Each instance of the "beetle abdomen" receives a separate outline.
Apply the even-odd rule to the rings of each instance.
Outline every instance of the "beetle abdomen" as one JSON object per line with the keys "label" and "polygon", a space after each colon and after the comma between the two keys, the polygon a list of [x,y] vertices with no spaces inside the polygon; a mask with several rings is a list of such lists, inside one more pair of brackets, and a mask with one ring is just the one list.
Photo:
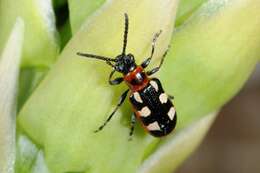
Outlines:
{"label": "beetle abdomen", "polygon": [[177,119],[177,115],[174,107],[171,101],[163,89],[160,82],[157,78],[152,78],[149,82],[146,87],[141,90],[131,93],[130,97],[130,101],[135,111],[136,116],[140,119],[143,125],[153,136],[158,137],[164,136],[170,133],[175,127]]}

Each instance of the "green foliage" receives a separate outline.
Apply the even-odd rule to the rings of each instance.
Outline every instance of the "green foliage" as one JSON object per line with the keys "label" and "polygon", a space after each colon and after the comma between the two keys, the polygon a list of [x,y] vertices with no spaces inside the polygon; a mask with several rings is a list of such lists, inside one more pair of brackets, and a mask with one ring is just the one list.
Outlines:
{"label": "green foliage", "polygon": [[22,0],[18,1],[14,0],[0,0],[0,24],[1,28],[0,35],[0,50],[2,49],[7,37],[10,33],[12,27],[15,21],[18,16],[22,17],[25,23],[25,42],[23,48],[22,65],[23,67],[40,66],[48,67],[49,65],[53,63],[57,56],[58,52],[58,47],[56,39],[55,25],[54,23],[55,21],[52,9],[51,3],[47,0]]}
{"label": "green foliage", "polygon": [[69,4],[70,14],[70,19],[72,31],[73,34],[76,33],[81,26],[84,21],[96,10],[102,5],[104,4],[105,0],[68,0]]}
{"label": "green foliage", "polygon": [[[20,76],[20,82],[19,97],[18,101],[19,101],[18,111],[20,108],[31,94],[35,86],[40,82],[39,78],[32,79],[36,76],[44,75],[40,69],[49,68],[53,64],[57,57],[59,52],[59,46],[57,40],[57,34],[55,26],[55,21],[53,12],[50,0],[22,0],[18,1],[12,0],[0,0],[0,24],[1,28],[0,33],[0,53],[15,21],[18,16],[24,20],[25,26],[25,39],[23,44],[21,69],[22,73]],[[34,83],[26,83],[32,81]],[[24,88],[25,85],[29,88]],[[29,78],[31,81],[28,81]]]}
{"label": "green foliage", "polygon": [[[93,133],[97,126],[103,122],[107,115],[116,104],[117,99],[112,99],[113,95],[118,96],[123,91],[119,87],[113,88],[107,84],[107,75],[110,69],[103,63],[92,61],[88,61],[76,55],[76,51],[85,51],[103,55],[116,56],[115,52],[121,52],[122,36],[124,25],[124,19],[123,15],[126,9],[131,21],[132,27],[136,26],[136,29],[131,29],[129,33],[129,43],[127,51],[133,52],[139,60],[150,52],[150,47],[153,34],[161,29],[165,31],[161,38],[156,55],[162,54],[169,42],[173,25],[172,20],[176,9],[175,1],[151,3],[147,0],[140,4],[144,7],[148,6],[145,16],[142,12],[136,13],[134,4],[132,6],[121,1],[113,1],[100,15],[94,16],[90,19],[91,23],[85,25],[70,41],[63,51],[59,60],[45,78],[30,98],[22,110],[19,116],[19,123],[25,132],[33,139],[44,148],[46,161],[51,171],[56,172],[82,171],[93,172],[134,172],[143,158],[143,153],[147,145],[154,141],[152,137],[145,135],[142,130],[138,130],[135,137],[132,142],[128,141],[129,122],[131,114],[129,106],[123,108],[123,111],[120,110],[107,129],[98,134]],[[145,27],[146,33],[140,33],[140,27],[143,20],[149,21],[152,17],[161,23],[154,22],[148,23]],[[169,7],[167,11],[161,7],[162,13],[154,14],[153,11],[157,8],[158,3]],[[111,23],[108,28],[106,15],[114,19]],[[121,9],[118,13],[114,13],[114,9]],[[102,105],[102,109],[97,109],[97,105]],[[57,165],[57,155],[61,156]],[[131,20],[131,16],[135,16],[135,20]],[[112,146],[109,150],[105,146]],[[36,117],[34,112],[38,112]]]}
{"label": "green foliage", "polygon": [[[23,57],[20,79],[19,106],[21,110],[18,116],[18,123],[16,173],[63,173],[75,172],[79,173],[120,172],[126,173],[139,172],[155,173],[160,172],[172,172],[186,159],[199,144],[216,116],[215,112],[237,93],[249,76],[258,60],[260,52],[259,22],[260,18],[258,14],[260,3],[256,0],[241,1],[225,0],[195,0],[189,1],[181,0],[177,17],[176,29],[172,34],[177,4],[177,0],[154,1],[148,0],[133,0],[129,1],[113,0],[108,1],[100,0],[95,1],[85,0],[69,0],[69,19],[63,19],[67,22],[58,28],[60,33],[61,47],[66,45],[59,56],[58,60],[53,66],[58,54],[58,45],[55,26],[53,22],[53,13],[50,1],[25,1],[18,2],[4,0],[0,2],[0,25],[4,26],[0,33],[0,51],[4,45],[17,15],[21,16],[25,22],[25,40],[23,48]],[[156,76],[160,78],[167,93],[174,95],[178,116],[177,130],[166,138],[158,139],[148,136],[138,124],[135,131],[133,141],[128,142],[131,108],[127,103],[119,110],[104,130],[97,134],[93,132],[106,118],[117,103],[117,99],[126,87],[125,85],[114,87],[108,86],[107,79],[111,68],[104,63],[83,58],[76,55],[78,51],[114,57],[121,52],[125,11],[129,16],[130,22],[127,52],[134,53],[138,64],[150,55],[152,36],[162,28],[163,32],[156,45],[155,56],[150,66],[156,66],[170,42],[171,47],[162,69]],[[56,10],[68,2],[53,0]],[[17,10],[17,3],[22,3],[21,8]]]}
{"label": "green foliage", "polygon": [[161,71],[160,76],[166,87],[167,91],[174,94],[176,98],[176,105],[180,114],[181,118],[178,125],[184,126],[188,123],[219,108],[235,95],[245,82],[253,70],[260,54],[260,37],[251,37],[259,34],[258,28],[260,27],[258,11],[260,4],[253,1],[237,2],[224,1],[210,1],[204,5],[182,26],[177,29],[173,36],[172,47],[168,57],[165,62],[164,67]]}
{"label": "green foliage", "polygon": [[1,152],[0,159],[0,172],[9,173],[13,172],[14,168],[13,169],[14,164],[15,154],[15,133],[16,111],[16,98],[17,82],[19,74],[19,67],[21,59],[21,53],[24,37],[24,23],[22,19],[18,18],[12,28],[11,32],[5,45],[2,53],[0,56],[0,117],[0,154]]}
{"label": "green foliage", "polygon": [[207,1],[208,0],[180,0],[179,7],[178,5],[178,10],[176,18],[175,26],[177,27],[179,26],[189,18],[201,5]]}

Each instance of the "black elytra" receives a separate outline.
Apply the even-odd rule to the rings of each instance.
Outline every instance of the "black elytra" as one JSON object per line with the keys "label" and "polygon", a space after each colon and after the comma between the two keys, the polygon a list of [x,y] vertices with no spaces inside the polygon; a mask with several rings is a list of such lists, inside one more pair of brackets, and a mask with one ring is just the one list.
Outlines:
{"label": "black elytra", "polygon": [[[131,123],[130,138],[133,133],[136,120],[137,119],[140,121],[145,130],[155,137],[160,137],[165,136],[172,132],[176,125],[177,119],[177,115],[174,107],[171,100],[173,97],[166,94],[163,89],[160,81],[156,78],[148,78],[159,70],[164,62],[164,59],[167,53],[168,49],[164,53],[160,62],[159,66],[152,69],[148,71],[143,70],[148,66],[152,59],[155,49],[155,44],[157,39],[162,31],[155,34],[152,43],[152,48],[150,56],[141,63],[141,65],[137,65],[135,61],[134,55],[125,53],[127,44],[128,29],[129,23],[128,15],[125,12],[125,26],[124,33],[123,46],[122,53],[117,56],[113,58],[85,53],[78,52],[77,54],[84,57],[97,59],[105,61],[109,65],[113,68],[113,69],[109,76],[109,85],[117,85],[124,81],[129,87],[121,96],[119,101],[116,107],[106,120],[95,132],[101,131],[111,119],[118,109],[123,103],[129,92],[130,91],[129,99],[133,109],[133,115],[131,118]],[[122,77],[112,79],[113,75],[116,71],[122,74]]]}

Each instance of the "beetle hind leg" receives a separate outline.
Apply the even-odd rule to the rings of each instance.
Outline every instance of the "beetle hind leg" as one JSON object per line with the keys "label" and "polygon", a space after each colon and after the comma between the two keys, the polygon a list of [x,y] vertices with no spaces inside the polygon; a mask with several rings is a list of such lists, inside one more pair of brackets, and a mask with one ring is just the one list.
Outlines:
{"label": "beetle hind leg", "polygon": [[131,117],[131,125],[130,129],[129,138],[128,140],[131,141],[132,139],[133,134],[136,122],[136,117],[134,113],[133,113]]}
{"label": "beetle hind leg", "polygon": [[174,98],[174,96],[168,94],[168,98],[171,100],[175,99]]}

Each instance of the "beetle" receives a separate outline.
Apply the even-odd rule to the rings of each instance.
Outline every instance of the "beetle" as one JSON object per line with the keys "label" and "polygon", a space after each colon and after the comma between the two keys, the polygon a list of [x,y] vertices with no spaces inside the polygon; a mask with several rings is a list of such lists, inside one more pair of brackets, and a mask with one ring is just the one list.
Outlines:
{"label": "beetle", "polygon": [[[163,55],[159,65],[151,70],[145,72],[145,68],[148,66],[152,59],[154,54],[156,41],[162,31],[155,34],[152,41],[152,47],[150,56],[141,63],[141,65],[137,65],[135,61],[134,55],[130,53],[126,54],[129,21],[128,16],[125,12],[125,24],[123,40],[123,46],[122,53],[117,56],[113,58],[91,54],[78,52],[77,55],[96,59],[105,61],[109,65],[113,68],[113,69],[109,76],[109,85],[117,85],[124,81],[129,87],[121,96],[119,101],[116,107],[106,120],[95,132],[101,131],[111,119],[118,109],[122,104],[125,100],[129,91],[130,91],[129,99],[133,109],[133,114],[131,118],[130,138],[133,134],[136,119],[140,120],[140,121],[145,130],[155,137],[160,137],[168,135],[171,131],[175,128],[177,120],[177,115],[174,107],[171,100],[174,98],[166,94],[163,89],[160,81],[156,78],[152,78],[148,77],[159,71],[164,61],[164,59],[168,51],[168,48]],[[115,72],[118,72],[122,74],[122,77],[118,77],[114,79],[112,79]]]}

